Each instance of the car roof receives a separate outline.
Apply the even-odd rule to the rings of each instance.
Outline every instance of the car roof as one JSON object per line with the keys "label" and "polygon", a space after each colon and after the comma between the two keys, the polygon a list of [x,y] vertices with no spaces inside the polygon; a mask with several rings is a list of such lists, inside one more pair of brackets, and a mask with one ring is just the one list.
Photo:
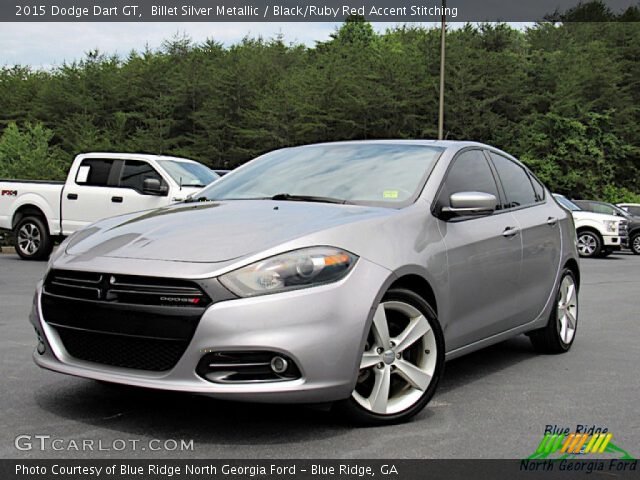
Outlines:
{"label": "car roof", "polygon": [[319,146],[332,145],[347,145],[366,144],[420,146],[436,147],[455,151],[469,147],[473,147],[492,150],[506,157],[521,163],[516,157],[496,147],[479,142],[466,140],[446,140],[424,139],[379,139],[377,140],[355,140],[332,142],[324,142],[299,146],[289,148],[311,148]]}
{"label": "car roof", "polygon": [[608,202],[594,200],[576,199],[578,200],[573,200],[571,201],[578,202],[584,202],[601,204],[606,205],[614,205]]}
{"label": "car roof", "polygon": [[310,147],[328,145],[339,145],[362,144],[380,144],[403,145],[411,145],[432,146],[444,148],[461,148],[469,146],[473,146],[498,150],[496,147],[473,141],[455,140],[416,139],[379,139],[377,140],[353,140],[333,142],[323,142],[300,146],[303,147]]}
{"label": "car roof", "polygon": [[101,158],[105,157],[109,158],[127,160],[167,160],[180,161],[192,163],[199,163],[190,159],[165,155],[161,155],[130,153],[104,152],[89,152],[77,155],[86,158]]}

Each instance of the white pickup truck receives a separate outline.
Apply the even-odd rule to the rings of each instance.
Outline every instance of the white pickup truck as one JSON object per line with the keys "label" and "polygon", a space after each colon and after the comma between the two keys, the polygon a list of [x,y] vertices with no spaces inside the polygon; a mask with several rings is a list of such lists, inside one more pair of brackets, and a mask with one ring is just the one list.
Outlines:
{"label": "white pickup truck", "polygon": [[581,257],[604,257],[628,245],[628,221],[618,216],[610,215],[583,210],[577,205],[562,195],[556,194],[553,195],[559,204],[570,210],[573,216],[577,234],[577,242],[578,252]]}
{"label": "white pickup truck", "polygon": [[50,253],[56,239],[62,238],[87,225],[104,218],[163,206],[183,200],[219,177],[207,167],[195,161],[174,157],[138,154],[102,153],[87,153],[76,156],[70,169],[66,182],[0,180],[0,229],[14,231],[16,252],[24,259],[46,259]]}

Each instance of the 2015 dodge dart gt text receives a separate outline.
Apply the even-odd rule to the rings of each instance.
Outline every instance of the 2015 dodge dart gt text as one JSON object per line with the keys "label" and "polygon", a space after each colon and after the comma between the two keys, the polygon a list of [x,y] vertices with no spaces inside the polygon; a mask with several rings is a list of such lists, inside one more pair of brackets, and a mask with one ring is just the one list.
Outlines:
{"label": "2015 dodge dart gt text", "polygon": [[272,402],[331,402],[337,411],[362,424],[385,424],[406,420],[421,410],[434,394],[447,360],[525,332],[539,352],[566,353],[576,337],[580,274],[573,217],[520,162],[496,148],[473,142],[427,141],[370,141],[320,144],[273,151],[238,168],[187,201],[166,207],[102,220],[71,235],[52,256],[44,279],[37,287],[31,319],[38,338],[35,363],[50,370],[115,383],[202,394],[229,399]]}

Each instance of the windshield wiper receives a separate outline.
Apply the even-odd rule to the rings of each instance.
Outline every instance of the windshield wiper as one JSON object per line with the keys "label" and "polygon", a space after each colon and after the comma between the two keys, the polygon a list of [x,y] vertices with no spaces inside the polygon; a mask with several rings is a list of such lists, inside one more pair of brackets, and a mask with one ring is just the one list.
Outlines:
{"label": "windshield wiper", "polygon": [[271,197],[271,200],[297,201],[310,202],[326,203],[341,204],[351,204],[346,200],[329,197],[316,196],[302,195],[298,195],[286,193],[280,193]]}
{"label": "windshield wiper", "polygon": [[183,200],[183,203],[191,203],[202,202],[211,201],[210,199],[204,196],[200,196],[202,197],[188,197],[187,199]]}

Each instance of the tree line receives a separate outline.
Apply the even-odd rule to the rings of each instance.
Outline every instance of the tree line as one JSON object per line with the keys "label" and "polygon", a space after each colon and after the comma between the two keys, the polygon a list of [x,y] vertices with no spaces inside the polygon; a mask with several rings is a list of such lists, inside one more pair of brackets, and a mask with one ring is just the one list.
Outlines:
{"label": "tree line", "polygon": [[[62,179],[75,153],[90,151],[142,152],[185,156],[218,168],[232,168],[270,149],[315,142],[354,139],[403,138],[435,138],[437,134],[440,31],[435,27],[401,26],[378,33],[360,17],[346,21],[328,40],[311,46],[286,43],[284,38],[247,38],[228,47],[212,39],[198,44],[185,37],[173,37],[156,50],[133,51],[125,58],[90,51],[82,60],[45,70],[16,65],[0,69],[0,177]],[[519,157],[553,190],[576,197],[615,201],[640,200],[640,24],[637,10],[618,19],[602,8],[596,9],[604,22],[544,22],[522,30],[503,24],[468,24],[447,32],[445,130],[448,139],[468,139],[489,143]],[[586,4],[571,13],[584,16],[586,7],[593,20],[594,4]]]}

